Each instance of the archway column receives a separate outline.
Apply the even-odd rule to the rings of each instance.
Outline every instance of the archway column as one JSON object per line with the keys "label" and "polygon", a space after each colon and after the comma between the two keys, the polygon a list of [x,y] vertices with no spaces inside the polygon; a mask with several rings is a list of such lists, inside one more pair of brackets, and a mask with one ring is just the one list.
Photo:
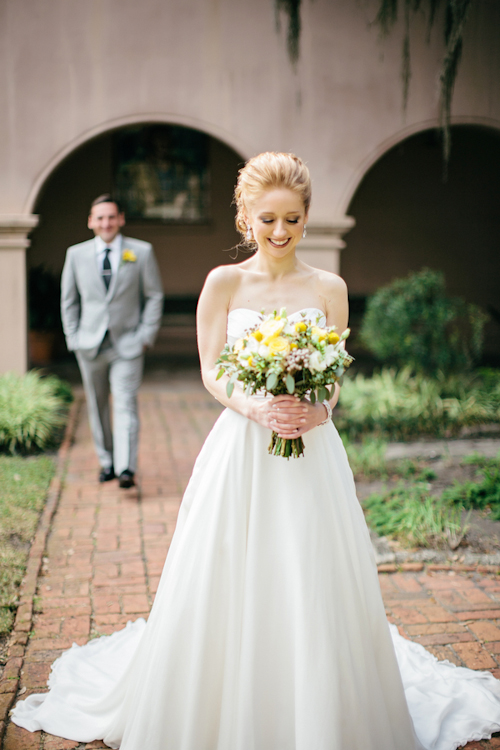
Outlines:
{"label": "archway column", "polygon": [[340,270],[340,258],[342,249],[346,246],[343,236],[355,226],[355,218],[348,216],[340,216],[328,222],[321,222],[310,221],[307,226],[307,234],[297,249],[297,256],[303,261],[316,268],[339,274]]}
{"label": "archway column", "polygon": [[12,370],[21,374],[27,371],[28,362],[27,341],[27,294],[26,271],[26,249],[31,245],[27,235],[38,225],[38,216],[33,214],[0,215],[0,374]]}

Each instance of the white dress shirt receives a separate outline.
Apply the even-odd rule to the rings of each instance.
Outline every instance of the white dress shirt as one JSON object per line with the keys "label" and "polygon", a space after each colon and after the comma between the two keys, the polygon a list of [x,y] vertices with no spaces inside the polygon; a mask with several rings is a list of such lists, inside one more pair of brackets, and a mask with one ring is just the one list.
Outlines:
{"label": "white dress shirt", "polygon": [[120,264],[122,243],[122,236],[119,232],[110,243],[106,243],[98,236],[95,237],[95,242],[97,263],[99,274],[102,278],[103,264],[106,254],[106,248],[110,248],[109,258],[111,266],[111,270],[112,274],[111,279],[112,280],[117,272]]}

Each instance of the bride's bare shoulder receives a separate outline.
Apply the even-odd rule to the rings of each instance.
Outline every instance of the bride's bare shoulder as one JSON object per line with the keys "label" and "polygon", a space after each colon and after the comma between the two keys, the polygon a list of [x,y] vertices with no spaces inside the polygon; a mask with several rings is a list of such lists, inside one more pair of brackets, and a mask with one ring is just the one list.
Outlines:
{"label": "bride's bare shoulder", "polygon": [[347,286],[344,280],[338,275],[324,270],[314,269],[315,273],[315,279],[320,295],[329,298],[342,298],[347,297]]}
{"label": "bride's bare shoulder", "polygon": [[242,273],[237,264],[229,264],[216,267],[210,271],[206,279],[202,292],[202,298],[227,302],[232,298],[240,283]]}
{"label": "bride's bare shoulder", "polygon": [[216,287],[220,290],[220,289],[232,286],[239,283],[242,272],[238,264],[229,264],[215,267],[208,274],[205,282],[205,286]]}
{"label": "bride's bare shoulder", "polygon": [[347,286],[344,280],[336,274],[321,270],[316,270],[316,274],[315,278],[317,294],[322,303],[327,314],[327,320],[329,325],[334,325],[343,330],[347,327],[348,319],[348,295]]}

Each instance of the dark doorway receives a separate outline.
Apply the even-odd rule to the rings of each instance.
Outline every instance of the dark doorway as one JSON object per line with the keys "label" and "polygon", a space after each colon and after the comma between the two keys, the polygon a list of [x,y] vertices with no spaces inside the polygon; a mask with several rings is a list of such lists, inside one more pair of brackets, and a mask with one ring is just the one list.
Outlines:
{"label": "dark doorway", "polygon": [[437,130],[429,130],[410,137],[386,153],[367,173],[354,196],[348,211],[356,220],[356,226],[347,238],[347,246],[342,256],[342,274],[350,289],[355,305],[362,308],[362,300],[386,283],[425,266],[445,272],[449,292],[476,303],[490,312],[491,320],[487,327],[485,352],[489,362],[500,357],[500,131],[488,128],[464,125],[452,127],[452,152],[446,181],[443,177],[443,165],[440,136]]}

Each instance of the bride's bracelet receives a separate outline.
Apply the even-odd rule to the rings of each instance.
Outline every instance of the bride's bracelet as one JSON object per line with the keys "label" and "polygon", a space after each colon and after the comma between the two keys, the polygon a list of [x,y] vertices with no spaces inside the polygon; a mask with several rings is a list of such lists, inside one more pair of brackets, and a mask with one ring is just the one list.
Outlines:
{"label": "bride's bracelet", "polygon": [[326,408],[327,412],[327,416],[324,421],[320,422],[318,426],[321,426],[326,424],[331,421],[332,415],[332,408],[329,402],[329,401],[326,400],[322,402],[322,405]]}

